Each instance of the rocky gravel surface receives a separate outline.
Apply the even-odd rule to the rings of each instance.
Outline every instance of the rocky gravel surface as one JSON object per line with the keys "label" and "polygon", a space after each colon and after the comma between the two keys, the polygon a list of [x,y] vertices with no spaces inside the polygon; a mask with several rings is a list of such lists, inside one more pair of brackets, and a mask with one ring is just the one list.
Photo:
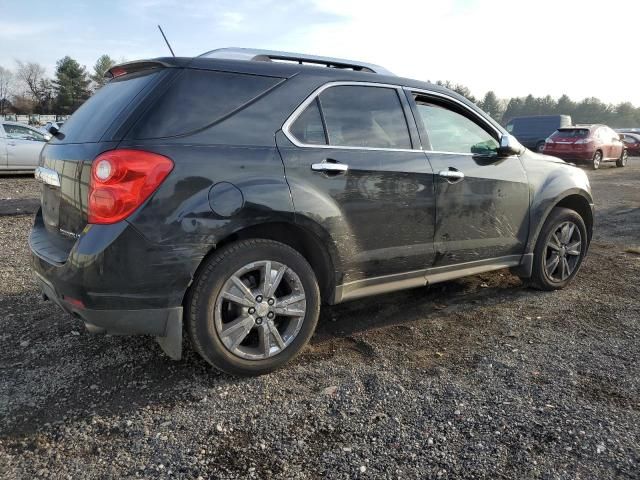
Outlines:
{"label": "rocky gravel surface", "polygon": [[[628,169],[606,168],[590,173],[598,208],[596,233],[589,256],[574,284],[565,291],[546,293],[528,290],[506,270],[442,284],[324,308],[313,343],[288,368],[264,377],[240,380],[214,371],[188,347],[183,361],[171,362],[150,338],[92,336],[55,306],[41,300],[31,276],[26,240],[32,219],[30,215],[0,215],[0,478],[409,478],[507,478],[574,479],[639,478],[640,464],[640,255],[631,252],[640,245],[640,159],[633,158]],[[38,196],[32,178],[0,178],[0,199]]]}

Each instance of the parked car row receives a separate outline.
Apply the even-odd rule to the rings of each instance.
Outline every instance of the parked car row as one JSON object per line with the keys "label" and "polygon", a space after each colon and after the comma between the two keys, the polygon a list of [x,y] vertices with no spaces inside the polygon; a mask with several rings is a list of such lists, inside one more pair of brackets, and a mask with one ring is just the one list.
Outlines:
{"label": "parked car row", "polygon": [[640,129],[622,129],[615,131],[608,126],[599,124],[587,125],[573,125],[571,117],[567,115],[549,115],[543,116],[516,117],[510,120],[506,126],[507,131],[514,135],[521,143],[532,150],[573,162],[587,163],[597,170],[603,162],[615,161],[617,166],[624,167],[627,163],[629,155],[640,155]]}

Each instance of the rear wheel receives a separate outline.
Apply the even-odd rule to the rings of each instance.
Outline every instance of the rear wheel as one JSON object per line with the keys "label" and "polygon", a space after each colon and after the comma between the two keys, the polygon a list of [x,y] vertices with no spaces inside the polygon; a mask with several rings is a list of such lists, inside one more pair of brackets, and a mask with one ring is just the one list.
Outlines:
{"label": "rear wheel", "polygon": [[536,146],[536,151],[540,153],[542,153],[545,145],[545,142],[539,142]]}
{"label": "rear wheel", "polygon": [[617,167],[624,167],[627,165],[628,159],[628,152],[625,148],[622,153],[620,157],[617,161],[616,163]]}
{"label": "rear wheel", "polygon": [[538,238],[535,249],[532,276],[530,280],[531,286],[543,290],[554,290],[563,288],[570,283],[577,273],[581,265],[587,250],[588,242],[587,230],[582,217],[576,212],[570,209],[557,207],[551,213],[545,222]]}
{"label": "rear wheel", "polygon": [[594,153],[594,155],[592,161],[592,167],[595,171],[599,168],[603,158],[602,152],[599,150]]}
{"label": "rear wheel", "polygon": [[196,349],[204,359],[217,368],[231,374],[244,376],[264,374],[275,370],[290,360],[301,351],[314,332],[319,315],[320,295],[314,272],[305,259],[291,247],[271,240],[255,239],[241,241],[223,248],[207,260],[193,286],[188,301],[189,332]]}

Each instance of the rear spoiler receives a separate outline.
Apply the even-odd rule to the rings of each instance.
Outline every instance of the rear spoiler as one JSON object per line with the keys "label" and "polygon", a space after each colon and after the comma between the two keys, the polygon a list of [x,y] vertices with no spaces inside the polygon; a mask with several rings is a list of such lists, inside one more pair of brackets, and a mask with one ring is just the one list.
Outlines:
{"label": "rear spoiler", "polygon": [[111,79],[119,77],[123,75],[152,69],[178,67],[182,67],[188,64],[192,60],[189,58],[177,58],[169,57],[167,58],[160,58],[148,60],[140,60],[122,63],[116,65],[110,68],[105,74],[105,78]]}

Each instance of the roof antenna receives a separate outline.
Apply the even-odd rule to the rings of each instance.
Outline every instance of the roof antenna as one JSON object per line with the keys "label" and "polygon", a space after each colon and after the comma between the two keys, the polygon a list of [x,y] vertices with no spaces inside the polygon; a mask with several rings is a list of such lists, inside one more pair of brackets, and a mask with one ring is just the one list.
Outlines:
{"label": "roof antenna", "polygon": [[175,54],[172,48],[163,31],[160,25],[157,25],[170,51],[173,57],[175,57]]}

